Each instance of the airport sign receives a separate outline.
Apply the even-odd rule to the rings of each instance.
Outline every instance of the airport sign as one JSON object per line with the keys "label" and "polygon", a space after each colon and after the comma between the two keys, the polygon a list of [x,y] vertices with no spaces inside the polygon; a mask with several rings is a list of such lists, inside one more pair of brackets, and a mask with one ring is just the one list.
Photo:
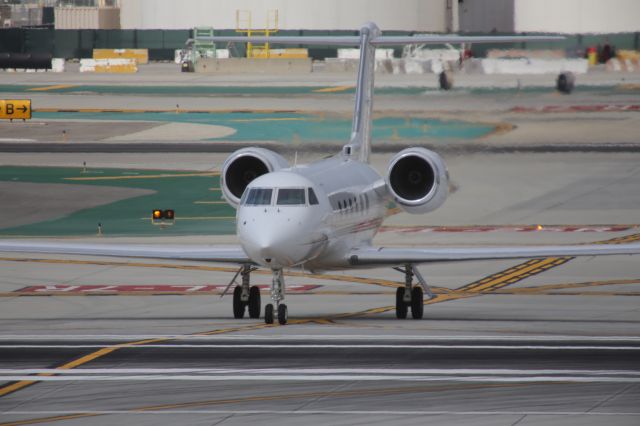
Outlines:
{"label": "airport sign", "polygon": [[19,100],[0,100],[0,119],[20,119],[24,120],[33,118],[32,117],[31,100],[25,99]]}

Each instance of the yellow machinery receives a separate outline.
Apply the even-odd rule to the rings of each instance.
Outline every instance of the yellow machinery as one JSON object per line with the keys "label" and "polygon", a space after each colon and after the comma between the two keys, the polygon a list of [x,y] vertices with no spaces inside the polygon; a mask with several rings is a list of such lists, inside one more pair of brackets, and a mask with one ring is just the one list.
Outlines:
{"label": "yellow machinery", "polygon": [[[252,29],[252,18],[251,11],[247,10],[236,10],[236,32],[250,36],[255,35],[269,37],[270,35],[278,32],[278,10],[267,10],[266,25],[264,29]],[[255,45],[252,43],[247,43],[246,54],[247,58],[267,58],[271,57],[269,42],[261,45]]]}

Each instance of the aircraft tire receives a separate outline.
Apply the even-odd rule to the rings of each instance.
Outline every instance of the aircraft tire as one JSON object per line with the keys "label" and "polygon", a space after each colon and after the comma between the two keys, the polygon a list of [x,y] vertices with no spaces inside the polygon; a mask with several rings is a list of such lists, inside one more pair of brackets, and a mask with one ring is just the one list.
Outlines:
{"label": "aircraft tire", "polygon": [[248,305],[249,318],[255,319],[260,317],[261,305],[261,299],[259,287],[253,285],[250,289]]}
{"label": "aircraft tire", "polygon": [[274,309],[273,304],[267,304],[265,307],[265,314],[264,318],[266,324],[273,324],[274,320]]}
{"label": "aircraft tire", "polygon": [[241,286],[235,286],[233,294],[233,313],[235,319],[240,319],[244,317],[246,304],[241,300],[242,290]]}
{"label": "aircraft tire", "polygon": [[405,287],[398,287],[396,293],[396,317],[399,319],[406,319],[408,310],[408,306],[404,300],[404,295]]}
{"label": "aircraft tire", "polygon": [[423,292],[422,288],[418,286],[414,286],[412,290],[411,309],[413,319],[423,319],[424,306],[423,297]]}
{"label": "aircraft tire", "polygon": [[288,317],[288,310],[286,304],[280,304],[278,307],[278,321],[280,325],[284,325],[287,323]]}

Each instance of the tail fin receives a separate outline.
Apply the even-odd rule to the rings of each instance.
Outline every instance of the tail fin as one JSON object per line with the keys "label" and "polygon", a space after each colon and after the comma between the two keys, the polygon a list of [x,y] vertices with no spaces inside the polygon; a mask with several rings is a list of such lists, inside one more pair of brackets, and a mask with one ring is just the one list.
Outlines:
{"label": "tail fin", "polygon": [[350,142],[344,147],[343,152],[350,157],[359,159],[364,162],[368,162],[371,149],[373,97],[374,85],[375,51],[376,46],[396,46],[408,44],[480,43],[508,43],[528,41],[552,41],[563,40],[565,37],[549,36],[468,36],[446,35],[392,36],[382,36],[381,31],[375,23],[369,22],[362,27],[359,36],[275,36],[271,37],[221,36],[205,37],[214,42],[245,42],[283,44],[327,45],[340,46],[360,46],[360,58],[357,78],[355,104]]}
{"label": "tail fin", "polygon": [[370,42],[381,35],[381,31],[374,23],[370,22],[360,29],[360,54],[356,88],[355,105],[353,116],[351,138],[349,143],[345,148],[346,153],[352,156],[357,156],[360,161],[368,162],[371,149],[373,99],[375,67],[375,46]]}

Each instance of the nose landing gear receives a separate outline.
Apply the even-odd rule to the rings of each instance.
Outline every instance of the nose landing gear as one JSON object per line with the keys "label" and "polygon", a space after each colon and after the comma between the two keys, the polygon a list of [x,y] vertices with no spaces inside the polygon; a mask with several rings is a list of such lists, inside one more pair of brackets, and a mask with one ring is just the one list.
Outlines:
{"label": "nose landing gear", "polygon": [[[278,323],[282,325],[286,324],[288,319],[288,310],[286,304],[280,302],[284,300],[285,286],[284,277],[281,269],[273,269],[273,276],[271,292],[271,299],[275,302],[277,314]],[[267,304],[265,308],[265,324],[273,324],[274,320],[274,304]]]}

